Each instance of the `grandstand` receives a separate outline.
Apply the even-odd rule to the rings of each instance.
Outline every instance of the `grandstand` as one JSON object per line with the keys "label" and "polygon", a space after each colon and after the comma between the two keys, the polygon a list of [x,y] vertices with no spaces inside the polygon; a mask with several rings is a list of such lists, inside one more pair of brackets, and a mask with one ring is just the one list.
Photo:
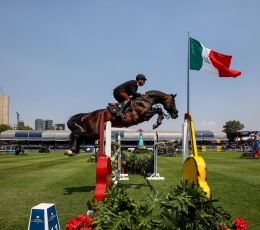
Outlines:
{"label": "grandstand", "polygon": [[[44,131],[36,130],[8,130],[0,133],[0,143],[6,143],[7,146],[14,144],[20,144],[24,145],[28,149],[36,149],[43,145],[47,145],[54,149],[67,149],[71,144],[69,138],[71,131],[67,130],[48,130]],[[158,141],[165,141],[174,140],[177,142],[181,142],[182,136],[182,130],[143,130],[143,137],[144,145],[148,147],[152,147],[154,143],[154,138],[155,132],[158,132]],[[119,133],[121,138],[121,142],[122,148],[136,147],[138,145],[139,137],[139,131],[127,128],[112,128],[112,139],[115,139],[116,134]],[[226,133],[220,131],[199,130],[195,131],[198,145],[210,144],[214,142],[222,143],[228,140]],[[92,146],[96,143],[92,142],[82,142],[81,145],[90,145]]]}

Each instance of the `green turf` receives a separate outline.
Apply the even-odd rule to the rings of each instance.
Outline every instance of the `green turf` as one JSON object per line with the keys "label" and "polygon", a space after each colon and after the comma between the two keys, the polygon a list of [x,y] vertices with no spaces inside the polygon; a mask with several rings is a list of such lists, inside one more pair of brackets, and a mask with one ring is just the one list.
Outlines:
{"label": "green turf", "polygon": [[[2,230],[21,229],[27,229],[28,226],[31,208],[41,203],[55,203],[61,229],[64,229],[68,219],[75,217],[79,214],[86,213],[88,209],[87,203],[92,201],[95,187],[95,163],[87,162],[90,154],[82,153],[74,157],[63,156],[63,152],[54,151],[50,153],[45,153],[29,152],[27,156],[5,155],[0,155],[0,221]],[[231,214],[233,218],[240,217],[244,218],[247,222],[251,230],[259,229],[260,221],[258,217],[260,212],[260,160],[246,159],[239,159],[240,153],[233,151],[227,151],[222,153],[212,152],[200,153],[206,163],[208,170],[208,182],[213,198],[220,198],[219,204],[223,207]],[[146,181],[144,177],[136,175],[131,175],[129,181],[122,181],[121,184],[129,184],[130,188],[129,190],[131,197],[137,200],[146,199],[147,195],[154,191],[162,190],[167,192],[171,186],[174,186],[179,183],[182,177],[181,156],[174,157],[158,157],[158,169],[161,176],[165,177],[165,181]]]}

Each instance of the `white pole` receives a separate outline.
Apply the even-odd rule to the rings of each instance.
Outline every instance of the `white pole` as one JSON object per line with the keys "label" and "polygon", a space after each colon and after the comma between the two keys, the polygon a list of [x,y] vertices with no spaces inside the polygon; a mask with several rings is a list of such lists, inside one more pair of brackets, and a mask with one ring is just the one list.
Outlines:
{"label": "white pole", "polygon": [[129,180],[129,176],[128,178],[129,175],[125,173],[121,173],[121,163],[122,161],[121,156],[122,158],[121,153],[121,140],[120,133],[119,131],[118,138],[119,147],[118,152],[119,150],[118,157],[118,170],[120,170],[119,173],[120,171],[120,176],[119,180]]}
{"label": "white pole", "polygon": [[110,159],[111,157],[111,123],[112,122],[108,121],[106,123],[106,128],[105,132],[106,140],[105,153]]}
{"label": "white pole", "polygon": [[118,171],[119,169],[121,174],[121,142],[120,131],[118,134],[118,138],[117,136],[118,140],[118,145],[119,143],[118,152],[119,150],[118,155]]}
{"label": "white pole", "polygon": [[186,119],[182,126],[182,164],[183,164],[185,160],[189,157],[189,149],[188,140],[189,142],[188,133],[189,133],[188,130],[188,124]]}
{"label": "white pole", "polygon": [[148,177],[146,177],[146,180],[164,180],[164,177],[160,177],[160,175],[161,174],[157,173],[157,160],[158,146],[156,144],[158,141],[158,136],[157,131],[154,136],[154,155],[153,153],[154,161],[154,173],[153,173]]}
{"label": "white pole", "polygon": [[[158,146],[155,145],[154,147],[154,157],[153,155],[154,159],[154,174],[156,177],[157,173],[157,158],[158,150]],[[154,136],[154,144],[156,144],[158,142],[158,138],[156,137],[158,137],[157,134],[158,135],[156,131],[156,135]]]}

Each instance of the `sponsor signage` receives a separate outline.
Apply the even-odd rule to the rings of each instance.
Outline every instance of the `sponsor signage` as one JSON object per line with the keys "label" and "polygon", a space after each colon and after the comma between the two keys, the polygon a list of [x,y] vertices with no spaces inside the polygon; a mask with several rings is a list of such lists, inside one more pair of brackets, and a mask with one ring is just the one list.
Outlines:
{"label": "sponsor signage", "polygon": [[31,214],[29,222],[28,230],[60,230],[60,227],[57,214],[56,209],[54,204],[44,203],[42,203],[36,206],[31,209]]}

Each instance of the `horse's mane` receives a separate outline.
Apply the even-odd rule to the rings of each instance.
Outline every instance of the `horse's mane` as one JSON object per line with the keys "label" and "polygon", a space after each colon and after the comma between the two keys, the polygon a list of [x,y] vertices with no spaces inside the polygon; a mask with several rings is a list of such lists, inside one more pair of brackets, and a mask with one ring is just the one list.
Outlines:
{"label": "horse's mane", "polygon": [[[165,98],[163,97],[167,94],[157,90],[150,90],[152,91],[148,91],[146,92],[146,96],[147,96],[153,99],[160,98]],[[144,96],[142,96],[135,98],[134,101],[147,101],[142,97]]]}
{"label": "horse's mane", "polygon": [[152,91],[147,91],[146,94],[150,97],[156,96],[165,95],[165,93],[158,90],[150,90]]}

